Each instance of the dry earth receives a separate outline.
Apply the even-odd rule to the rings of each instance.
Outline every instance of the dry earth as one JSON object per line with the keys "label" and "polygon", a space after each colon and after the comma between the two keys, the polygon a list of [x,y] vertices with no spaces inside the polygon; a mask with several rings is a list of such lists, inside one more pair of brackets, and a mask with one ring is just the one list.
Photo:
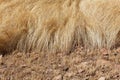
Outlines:
{"label": "dry earth", "polygon": [[68,54],[69,53],[41,53],[34,52],[30,53],[22,53],[15,51],[13,53],[2,56],[0,56],[0,80],[120,80],[120,50],[119,48],[115,50],[108,50],[104,49],[91,51],[89,50],[85,50],[82,48],[76,48],[74,51]]}

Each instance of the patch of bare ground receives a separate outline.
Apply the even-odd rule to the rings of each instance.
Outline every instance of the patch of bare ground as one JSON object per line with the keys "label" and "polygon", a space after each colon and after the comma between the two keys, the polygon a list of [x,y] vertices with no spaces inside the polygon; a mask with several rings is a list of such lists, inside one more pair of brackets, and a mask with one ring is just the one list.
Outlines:
{"label": "patch of bare ground", "polygon": [[30,53],[22,53],[15,51],[11,54],[3,56],[4,57],[0,56],[0,80],[120,80],[120,50],[119,48],[115,50],[108,50],[104,49],[91,51],[89,50],[85,50],[82,48],[77,48],[76,50],[69,54],[63,53],[41,53],[34,52]]}

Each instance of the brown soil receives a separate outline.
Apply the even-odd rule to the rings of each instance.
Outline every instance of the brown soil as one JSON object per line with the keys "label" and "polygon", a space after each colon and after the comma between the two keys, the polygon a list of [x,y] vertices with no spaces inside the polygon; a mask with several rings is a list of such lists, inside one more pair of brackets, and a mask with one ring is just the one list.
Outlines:
{"label": "brown soil", "polygon": [[4,57],[0,56],[0,80],[120,80],[120,50],[119,48],[115,50],[108,50],[104,49],[91,51],[89,50],[85,50],[81,48],[77,48],[76,50],[71,53],[67,54],[68,53],[41,53],[34,52],[30,53],[22,53],[15,51],[13,53],[5,55]]}

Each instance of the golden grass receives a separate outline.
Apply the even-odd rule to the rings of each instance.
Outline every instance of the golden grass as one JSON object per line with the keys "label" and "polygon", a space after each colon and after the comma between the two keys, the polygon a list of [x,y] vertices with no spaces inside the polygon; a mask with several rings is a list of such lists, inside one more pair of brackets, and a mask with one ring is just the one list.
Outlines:
{"label": "golden grass", "polygon": [[117,44],[118,46],[120,39],[119,33],[120,31],[120,1],[118,0],[0,0],[0,50],[3,51],[10,51],[14,49],[18,49],[20,51],[27,51],[25,52],[34,51],[39,51],[60,52],[64,52],[62,51],[69,52],[76,45],[81,45],[88,46],[88,48],[101,48],[103,47],[110,48]]}

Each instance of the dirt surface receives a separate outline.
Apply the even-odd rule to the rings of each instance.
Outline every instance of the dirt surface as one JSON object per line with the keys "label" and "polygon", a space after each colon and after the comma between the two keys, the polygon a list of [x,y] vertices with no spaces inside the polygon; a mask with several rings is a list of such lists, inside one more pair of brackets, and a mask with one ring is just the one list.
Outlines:
{"label": "dirt surface", "polygon": [[39,53],[35,52],[29,53],[22,53],[15,51],[12,53],[4,56],[0,56],[0,80],[120,80],[120,50],[119,48],[115,50],[108,50],[104,49],[91,51],[89,50],[85,50],[82,48],[77,48],[76,50],[68,54],[66,53]]}

